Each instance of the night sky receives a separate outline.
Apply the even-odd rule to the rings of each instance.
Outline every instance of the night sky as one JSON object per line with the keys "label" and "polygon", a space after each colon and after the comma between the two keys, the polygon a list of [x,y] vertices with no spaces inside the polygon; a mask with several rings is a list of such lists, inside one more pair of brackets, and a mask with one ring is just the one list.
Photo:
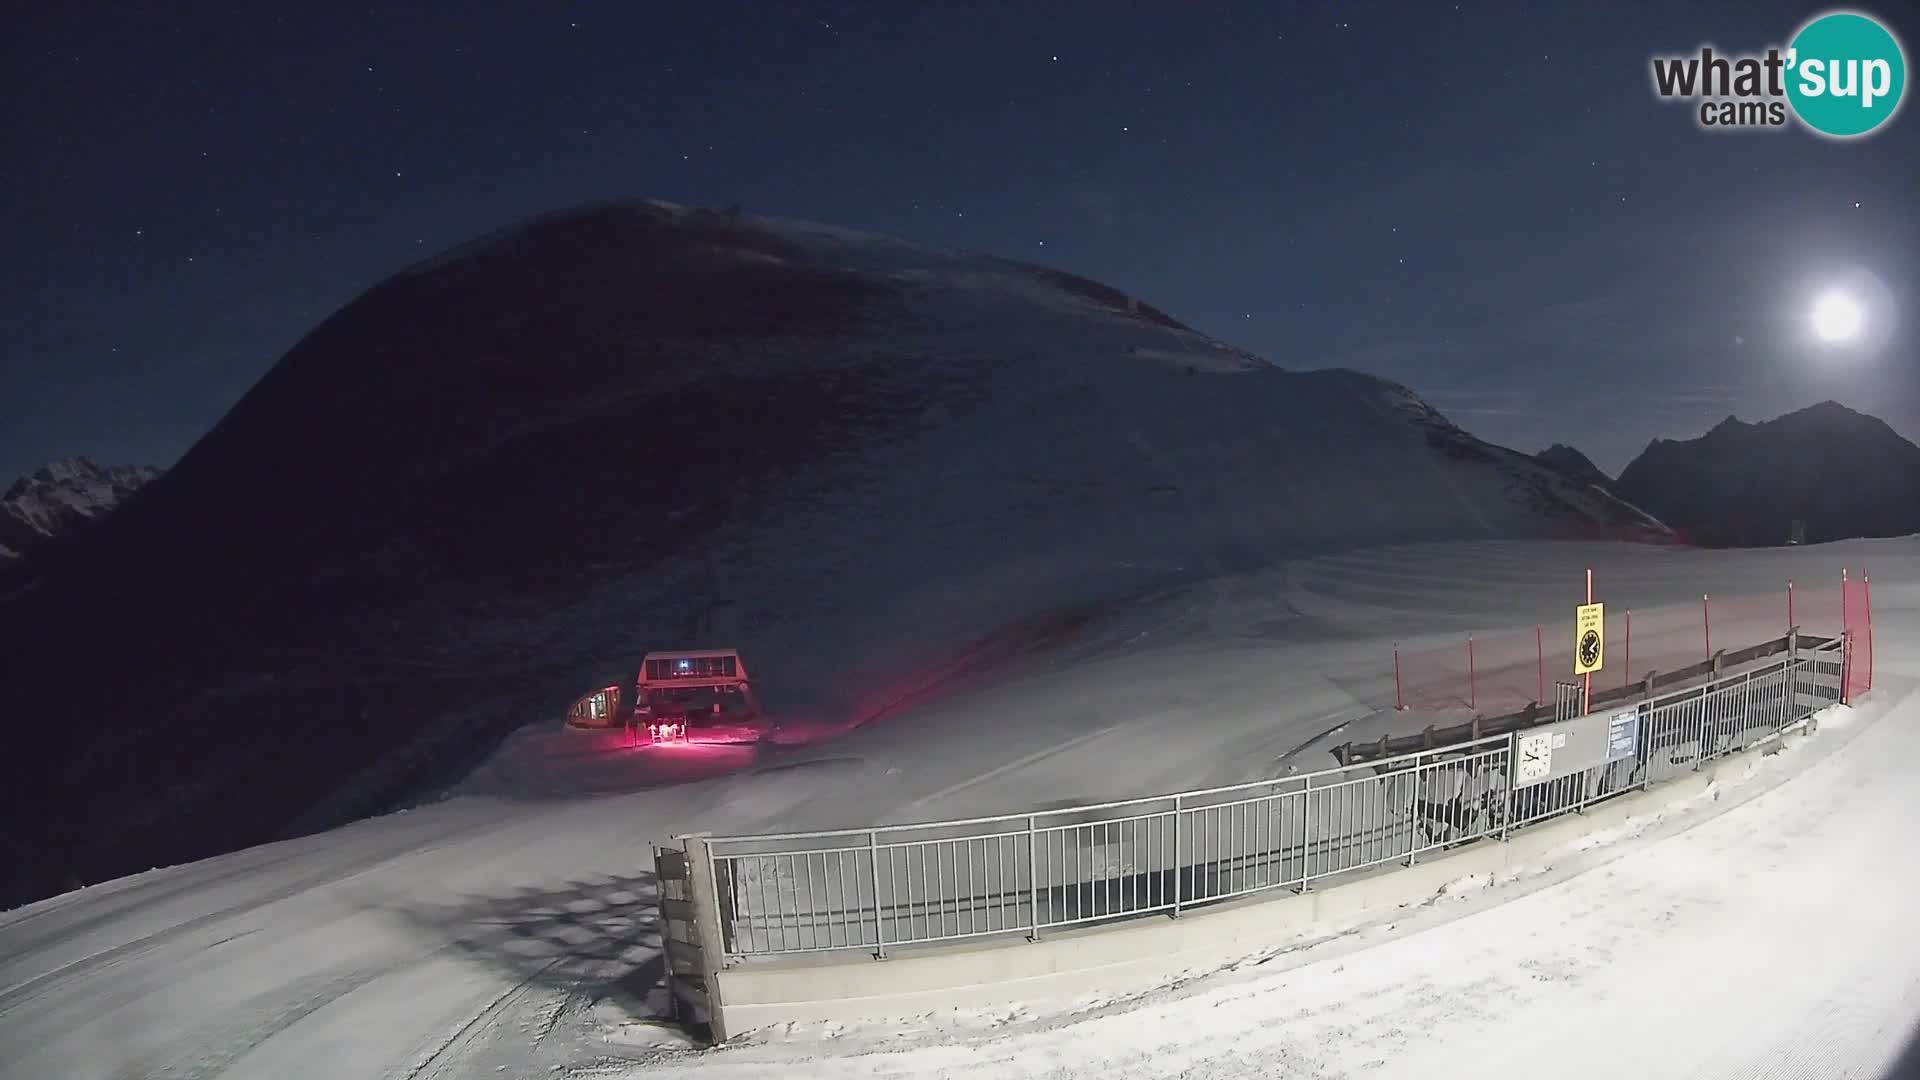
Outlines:
{"label": "night sky", "polygon": [[[1780,45],[1816,8],[1805,5],[1178,4],[849,2],[509,4],[56,4],[10,23],[0,47],[8,119],[0,143],[0,216],[8,236],[0,292],[0,481],[59,455],[169,465],[317,321],[405,264],[509,222],[575,203],[637,195],[822,221],[1047,263],[1112,283],[1286,367],[1353,366],[1407,383],[1472,432],[1529,451],[1567,440],[1616,471],[1653,436],[1695,436],[1730,412],[1754,420],[1834,397],[1920,438],[1920,355],[1912,326],[1920,268],[1920,120],[1911,103],[1879,135],[1840,144],[1798,130],[1708,134],[1682,105],[1656,102],[1647,70],[1652,53]],[[1814,346],[1804,316],[1817,290],[1843,279],[1872,295],[1870,346]],[[1882,5],[1886,17],[1914,57],[1920,26],[1900,5]]]}

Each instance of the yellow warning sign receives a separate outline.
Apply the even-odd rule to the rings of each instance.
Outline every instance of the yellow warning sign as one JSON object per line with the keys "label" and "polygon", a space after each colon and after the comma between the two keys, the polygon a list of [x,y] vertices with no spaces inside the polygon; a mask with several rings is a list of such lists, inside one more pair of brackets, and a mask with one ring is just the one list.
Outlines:
{"label": "yellow warning sign", "polygon": [[1574,674],[1581,675],[1601,670],[1604,658],[1604,603],[1596,603],[1578,606],[1576,616],[1576,641]]}

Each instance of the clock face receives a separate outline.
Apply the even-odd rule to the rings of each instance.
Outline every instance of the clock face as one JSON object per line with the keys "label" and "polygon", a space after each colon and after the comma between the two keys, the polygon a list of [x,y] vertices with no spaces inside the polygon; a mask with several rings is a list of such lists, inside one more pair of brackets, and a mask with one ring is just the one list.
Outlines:
{"label": "clock face", "polygon": [[1516,745],[1517,757],[1515,764],[1515,775],[1517,780],[1525,782],[1537,781],[1547,776],[1551,770],[1551,733],[1543,732],[1519,738]]}

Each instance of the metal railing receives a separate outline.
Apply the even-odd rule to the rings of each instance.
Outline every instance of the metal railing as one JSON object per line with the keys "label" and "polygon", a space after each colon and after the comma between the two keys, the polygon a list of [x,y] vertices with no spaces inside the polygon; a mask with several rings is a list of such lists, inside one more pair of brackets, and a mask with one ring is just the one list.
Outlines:
{"label": "metal railing", "polygon": [[1618,707],[1617,716],[1631,715],[1632,746],[1604,764],[1532,783],[1515,776],[1515,749],[1524,732],[1268,781],[1025,814],[853,830],[707,838],[710,880],[724,959],[858,949],[884,956],[890,947],[1018,934],[1037,940],[1050,930],[1164,913],[1264,892],[1301,891],[1326,878],[1382,865],[1413,862],[1438,849],[1491,838],[1663,780],[1776,736],[1843,697],[1846,641],[1843,637],[1706,685]]}

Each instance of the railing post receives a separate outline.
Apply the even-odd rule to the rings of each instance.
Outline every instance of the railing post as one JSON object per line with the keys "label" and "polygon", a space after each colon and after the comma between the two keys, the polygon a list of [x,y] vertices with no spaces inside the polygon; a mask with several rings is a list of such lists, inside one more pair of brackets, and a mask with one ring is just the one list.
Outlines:
{"label": "railing post", "polygon": [[883,960],[887,957],[879,886],[877,830],[869,830],[869,851],[876,926],[876,959]]}
{"label": "railing post", "polygon": [[[1743,680],[1741,719],[1743,730],[1751,730],[1750,726],[1752,709],[1752,700],[1751,687],[1753,672],[1749,669]],[[1743,743],[1742,747],[1743,751],[1747,744]]]}
{"label": "railing post", "polygon": [[1420,766],[1417,758],[1415,766],[1405,772],[1410,784],[1410,789],[1408,793],[1409,846],[1406,866],[1411,867],[1415,865],[1419,843],[1419,778]]}
{"label": "railing post", "polygon": [[1517,739],[1518,731],[1509,732],[1508,751],[1504,773],[1502,798],[1503,802],[1499,838],[1503,842],[1508,839],[1514,804],[1515,788],[1515,767],[1517,751]]}
{"label": "railing post", "polygon": [[1800,668],[1798,657],[1798,627],[1790,626],[1786,640],[1787,648],[1787,687],[1786,702],[1787,724],[1798,721],[1798,692]]}
{"label": "railing post", "polygon": [[1030,897],[1030,926],[1029,941],[1038,941],[1040,937],[1040,914],[1038,873],[1039,865],[1036,852],[1036,818],[1029,814],[1027,834],[1028,841],[1027,852],[1029,867]]}
{"label": "railing post", "polygon": [[1312,776],[1310,772],[1305,778],[1303,790],[1301,864],[1301,881],[1298,892],[1303,894],[1308,891],[1312,879],[1311,870],[1311,839],[1312,821],[1311,808]]}
{"label": "railing post", "polygon": [[1635,704],[1636,716],[1636,736],[1635,763],[1641,778],[1640,785],[1641,790],[1647,790],[1651,787],[1652,743],[1653,723],[1657,709],[1649,700],[1643,709],[1640,704]]}
{"label": "railing post", "polygon": [[[711,1036],[716,1044],[725,1042],[728,1036],[719,974],[725,968],[728,949],[719,910],[717,874],[707,836],[703,833],[675,837],[683,843],[688,863],[688,882],[695,935],[698,939],[702,980],[707,996],[707,1013]],[[668,928],[662,925],[663,949]]]}
{"label": "railing post", "polygon": [[1183,801],[1181,795],[1175,794],[1174,799],[1173,884],[1174,898],[1172,915],[1176,917],[1180,914],[1183,902],[1183,894],[1182,881],[1184,869],[1183,860],[1183,846],[1181,842],[1183,814],[1182,809]]}
{"label": "railing post", "polygon": [[1851,672],[1853,661],[1853,631],[1849,629],[1842,629],[1841,669],[1838,700],[1840,704],[1851,704]]}

